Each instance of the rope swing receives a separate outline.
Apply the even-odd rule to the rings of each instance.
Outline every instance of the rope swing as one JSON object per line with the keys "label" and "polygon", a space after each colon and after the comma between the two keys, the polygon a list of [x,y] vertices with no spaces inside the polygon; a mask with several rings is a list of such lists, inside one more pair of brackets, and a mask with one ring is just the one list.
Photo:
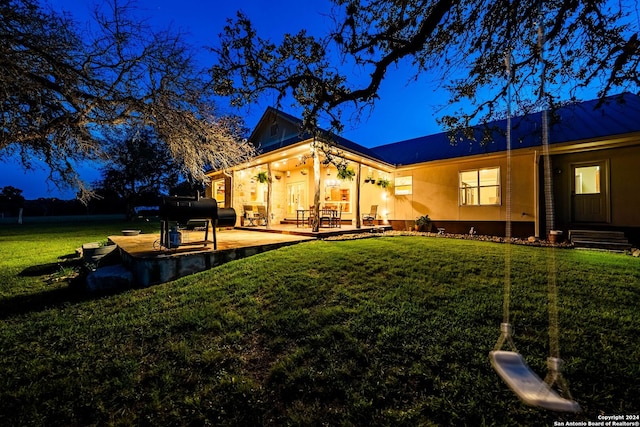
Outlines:
{"label": "rope swing", "polygon": [[[507,78],[507,121],[506,142],[507,146],[506,207],[506,230],[505,269],[503,307],[503,321],[500,327],[501,334],[493,351],[488,354],[493,368],[518,397],[526,404],[553,411],[578,413],[581,407],[572,399],[566,382],[562,374],[562,362],[560,358],[559,341],[558,310],[557,303],[558,297],[556,277],[555,250],[551,248],[551,255],[547,264],[548,274],[548,290],[550,355],[547,361],[547,374],[544,381],[528,366],[524,358],[517,350],[512,337],[513,329],[510,320],[511,266],[511,92],[512,80],[511,53],[509,48],[505,58]],[[542,129],[545,189],[545,199],[547,226],[553,228],[553,205],[552,178],[550,165],[547,108],[546,102],[542,114]],[[544,102],[545,61],[543,57],[544,35],[541,21],[538,25],[538,48],[543,69],[540,96]],[[507,343],[509,350],[501,350]],[[554,388],[559,390],[560,394]]]}

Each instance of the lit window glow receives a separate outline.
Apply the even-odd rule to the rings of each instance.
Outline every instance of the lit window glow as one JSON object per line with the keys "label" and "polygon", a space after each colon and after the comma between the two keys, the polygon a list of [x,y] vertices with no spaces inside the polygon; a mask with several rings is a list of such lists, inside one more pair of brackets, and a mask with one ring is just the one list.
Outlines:
{"label": "lit window glow", "polygon": [[501,201],[500,167],[478,169],[459,172],[459,204],[462,206],[500,205]]}
{"label": "lit window glow", "polygon": [[412,176],[405,176],[403,177],[395,177],[394,188],[395,195],[412,195]]}

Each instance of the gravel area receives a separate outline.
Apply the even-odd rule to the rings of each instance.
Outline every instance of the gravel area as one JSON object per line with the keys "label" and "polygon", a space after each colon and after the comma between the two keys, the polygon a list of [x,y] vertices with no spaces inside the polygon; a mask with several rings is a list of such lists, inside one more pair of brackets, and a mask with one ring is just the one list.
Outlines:
{"label": "gravel area", "polygon": [[[420,236],[438,238],[447,238],[482,241],[488,241],[498,243],[505,243],[507,239],[503,237],[482,235],[458,234],[445,233],[443,234],[427,232],[405,231],[397,231],[392,231],[364,233],[348,234],[328,237],[324,240],[349,240],[366,238],[381,237],[412,236]],[[573,244],[565,241],[559,243],[553,244],[548,241],[534,238],[525,239],[515,238],[511,238],[511,243],[515,244],[544,247],[573,248]]]}

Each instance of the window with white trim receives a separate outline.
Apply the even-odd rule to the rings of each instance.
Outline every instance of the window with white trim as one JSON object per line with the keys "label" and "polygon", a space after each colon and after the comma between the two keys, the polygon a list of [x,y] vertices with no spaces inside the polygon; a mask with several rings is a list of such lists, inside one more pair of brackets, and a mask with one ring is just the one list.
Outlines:
{"label": "window with white trim", "polygon": [[394,188],[395,195],[412,195],[412,176],[404,176],[402,177],[395,177]]}
{"label": "window with white trim", "polygon": [[500,167],[494,167],[492,168],[486,168],[463,171],[459,171],[459,202],[460,206],[501,205]]}

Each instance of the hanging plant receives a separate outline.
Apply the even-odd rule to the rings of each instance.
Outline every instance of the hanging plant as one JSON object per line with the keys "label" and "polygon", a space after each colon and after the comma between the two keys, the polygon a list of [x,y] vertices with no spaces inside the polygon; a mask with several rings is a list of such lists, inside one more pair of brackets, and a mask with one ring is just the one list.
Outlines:
{"label": "hanging plant", "polygon": [[260,172],[254,177],[259,183],[263,183],[263,184],[268,182],[268,176],[267,172],[263,171],[261,172]]}
{"label": "hanging plant", "polygon": [[354,170],[350,168],[345,167],[343,168],[339,168],[337,174],[337,178],[343,180],[347,180],[351,181],[353,180],[355,176],[355,172]]}
{"label": "hanging plant", "polygon": [[379,180],[378,178],[377,185],[385,189],[390,186],[390,182],[388,179],[380,178]]}
{"label": "hanging plant", "polygon": [[365,178],[364,182],[366,183],[370,183],[375,184],[376,181],[375,180],[372,176],[369,176]]}

